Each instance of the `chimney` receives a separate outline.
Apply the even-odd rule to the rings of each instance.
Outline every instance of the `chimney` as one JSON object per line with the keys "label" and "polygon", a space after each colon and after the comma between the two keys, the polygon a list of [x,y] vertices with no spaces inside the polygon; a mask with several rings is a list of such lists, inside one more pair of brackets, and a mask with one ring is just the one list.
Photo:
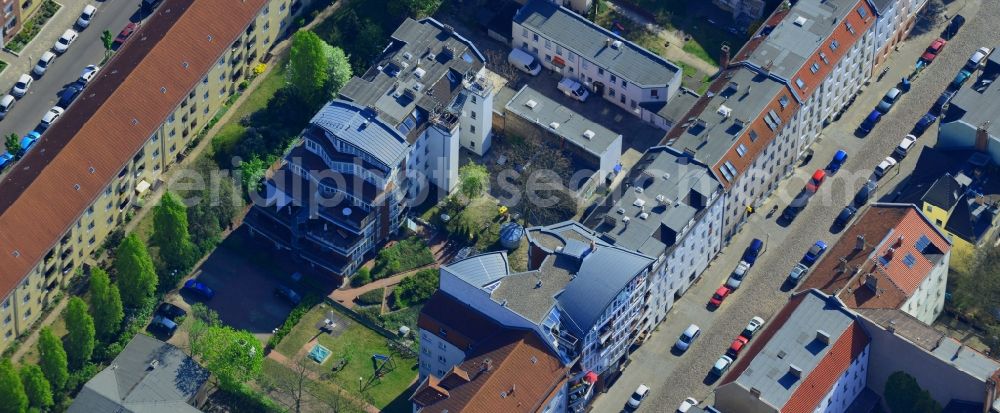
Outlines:
{"label": "chimney", "polygon": [[722,45],[721,47],[720,66],[720,70],[725,70],[729,64],[730,56],[730,49],[728,45]]}
{"label": "chimney", "polygon": [[789,374],[797,378],[801,378],[802,370],[801,368],[793,364],[790,364],[789,367],[788,374]]}
{"label": "chimney", "polygon": [[904,236],[902,235],[900,235],[893,246],[893,248],[897,248],[901,247],[904,240]]}
{"label": "chimney", "polygon": [[896,330],[896,324],[895,320],[890,320],[886,329],[889,332],[894,334]]}
{"label": "chimney", "polygon": [[895,248],[893,247],[889,247],[891,248],[887,249],[883,257],[884,259],[887,263],[892,260],[894,254]]}
{"label": "chimney", "polygon": [[865,239],[863,234],[859,235],[856,240],[856,244],[854,250],[856,251],[860,251],[864,249],[865,243]]}
{"label": "chimney", "polygon": [[481,368],[481,372],[490,371],[492,370],[492,360],[489,358],[487,358],[483,360]]}
{"label": "chimney", "polygon": [[606,42],[605,45],[606,47],[610,47],[611,43],[612,43],[612,39],[610,38],[606,38]]}
{"label": "chimney", "polygon": [[991,121],[985,121],[976,131],[976,137],[975,146],[976,150],[984,152],[987,151],[989,136],[988,129],[990,125]]}
{"label": "chimney", "polygon": [[758,389],[754,387],[751,387],[750,392],[750,394],[754,397],[758,399],[761,397],[761,391]]}
{"label": "chimney", "polygon": [[817,330],[816,333],[816,339],[826,345],[830,345],[830,337],[829,333],[828,333],[823,330]]}

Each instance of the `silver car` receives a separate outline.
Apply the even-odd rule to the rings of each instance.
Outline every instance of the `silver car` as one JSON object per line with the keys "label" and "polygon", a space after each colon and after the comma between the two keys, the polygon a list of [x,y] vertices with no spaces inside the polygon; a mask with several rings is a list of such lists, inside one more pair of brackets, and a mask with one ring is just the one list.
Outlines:
{"label": "silver car", "polygon": [[39,76],[43,76],[50,65],[57,55],[49,51],[47,51],[42,54],[32,71],[35,75]]}
{"label": "silver car", "polygon": [[11,94],[17,98],[23,97],[27,92],[33,82],[33,78],[27,74],[22,74],[14,85],[11,90]]}

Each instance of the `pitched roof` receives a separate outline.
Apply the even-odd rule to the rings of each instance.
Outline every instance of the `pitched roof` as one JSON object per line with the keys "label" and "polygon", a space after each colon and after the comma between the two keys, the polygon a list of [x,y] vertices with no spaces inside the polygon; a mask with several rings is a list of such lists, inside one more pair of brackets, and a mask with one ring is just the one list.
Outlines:
{"label": "pitched roof", "polygon": [[942,209],[949,210],[953,207],[964,192],[964,188],[950,173],[946,173],[934,182],[920,200]]}
{"label": "pitched roof", "polygon": [[[503,333],[483,345],[481,349],[454,368],[435,384],[434,376],[429,376],[419,385],[411,399],[421,405],[426,412],[522,412],[527,413],[540,411],[544,404],[565,381],[567,369],[535,333],[529,330],[517,330],[505,329]],[[429,393],[437,397],[426,397],[425,389],[434,383],[438,388]]]}
{"label": "pitched roof", "polygon": [[265,0],[223,1],[167,0],[153,15],[100,73],[77,102],[60,121],[46,132],[41,141],[0,184],[0,269],[0,296],[6,295],[31,270],[103,191],[172,112],[242,33],[264,5]]}
{"label": "pitched roof", "polygon": [[802,412],[816,409],[825,396],[830,393],[830,389],[864,350],[871,340],[858,322],[854,322],[850,326],[833,345],[829,351],[797,388],[781,410],[788,412]]}
{"label": "pitched roof", "polygon": [[[630,82],[645,87],[668,85],[674,77],[680,71],[679,67],[663,58],[593,23],[574,12],[547,0],[531,0],[514,15],[514,22],[535,31],[588,60]],[[607,44],[608,38],[621,42],[621,47],[614,48]]]}
{"label": "pitched roof", "polygon": [[[443,291],[437,290],[422,308],[418,318],[418,326],[435,334],[464,351],[470,349],[479,343],[496,334],[502,328],[495,321]],[[439,334],[442,329],[447,332],[443,335]]]}
{"label": "pitched roof", "polygon": [[446,270],[462,279],[466,282],[480,288],[484,287],[508,275],[510,271],[507,255],[503,250],[496,252],[490,252],[465,258],[448,264],[441,268]]}
{"label": "pitched roof", "polygon": [[966,192],[956,203],[955,207],[952,211],[945,226],[945,230],[973,244],[977,244],[992,226],[997,214],[997,210],[995,206],[988,205],[985,199],[979,199],[974,193]]}
{"label": "pitched roof", "polygon": [[196,408],[189,404],[209,378],[209,372],[176,347],[143,334],[137,334],[107,368],[99,373],[85,385],[67,411],[73,413],[110,412],[199,412]]}
{"label": "pitched roof", "polygon": [[316,126],[363,151],[390,168],[398,164],[408,154],[409,146],[405,138],[394,128],[385,123],[376,112],[358,104],[342,100],[336,99],[329,102],[314,115],[309,124]]}

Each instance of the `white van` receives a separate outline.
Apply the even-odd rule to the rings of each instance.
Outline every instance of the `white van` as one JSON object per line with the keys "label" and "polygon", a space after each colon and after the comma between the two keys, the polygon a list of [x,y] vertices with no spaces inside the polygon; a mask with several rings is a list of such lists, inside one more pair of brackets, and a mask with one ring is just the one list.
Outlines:
{"label": "white van", "polygon": [[563,78],[558,84],[558,89],[568,96],[580,101],[583,102],[589,97],[589,92],[581,83],[569,78]]}
{"label": "white van", "polygon": [[541,70],[541,66],[535,57],[520,49],[514,47],[508,57],[508,62],[520,70],[533,76],[538,75]]}

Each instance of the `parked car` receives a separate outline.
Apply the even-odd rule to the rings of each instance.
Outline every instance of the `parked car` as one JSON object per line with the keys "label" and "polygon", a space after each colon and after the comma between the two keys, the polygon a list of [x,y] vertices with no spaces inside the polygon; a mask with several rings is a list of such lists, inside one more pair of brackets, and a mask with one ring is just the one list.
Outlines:
{"label": "parked car", "polygon": [[889,156],[877,165],[874,171],[875,176],[879,178],[882,177],[898,163],[893,157]]}
{"label": "parked car", "polygon": [[859,127],[859,129],[863,135],[866,135],[871,132],[871,131],[880,120],[883,114],[877,109],[871,112],[863,121]]}
{"label": "parked car", "polygon": [[294,306],[298,305],[301,301],[302,297],[296,292],[289,287],[282,285],[278,285],[274,291],[274,295],[287,301]]}
{"label": "parked car", "polygon": [[9,153],[10,152],[4,151],[0,156],[0,172],[13,162],[14,158],[14,156]]}
{"label": "parked car", "polygon": [[87,28],[93,19],[96,14],[97,10],[96,6],[90,5],[86,5],[83,10],[76,22],[76,25],[82,29]]}
{"label": "parked car", "polygon": [[18,98],[22,97],[26,94],[34,80],[30,75],[26,74],[22,74],[12,88],[11,93],[14,97]]}
{"label": "parked car", "polygon": [[43,131],[49,127],[57,121],[61,115],[65,112],[64,108],[58,106],[54,106],[47,111],[43,116],[39,125]]}
{"label": "parked car", "polygon": [[931,113],[927,113],[921,117],[915,125],[912,131],[912,135],[918,136],[922,135],[927,129],[937,121],[937,117]]}
{"label": "parked car", "polygon": [[764,320],[760,317],[754,316],[745,328],[740,335],[748,340],[752,339],[754,335],[764,325]]}
{"label": "parked car", "polygon": [[962,69],[955,77],[949,85],[948,90],[956,90],[960,89],[963,84],[972,76],[972,72],[966,69]]}
{"label": "parked car", "polygon": [[762,250],[764,245],[763,241],[755,238],[751,242],[745,250],[742,257],[742,261],[746,262],[751,267],[755,262]]}
{"label": "parked car", "polygon": [[513,48],[508,56],[508,62],[518,69],[533,76],[538,75],[541,70],[541,66],[535,57],[521,49],[517,48]]}
{"label": "parked car", "polygon": [[825,170],[821,169],[817,169],[811,177],[806,186],[806,190],[812,193],[817,192],[822,183],[825,181],[826,175]]}
{"label": "parked car", "polygon": [[56,56],[55,54],[49,51],[47,51],[42,54],[32,71],[34,74],[40,77],[44,75],[47,69]]}
{"label": "parked car", "polygon": [[734,359],[736,359],[744,347],[748,344],[749,340],[741,335],[735,338],[732,342],[730,347],[726,350],[726,355]]}
{"label": "parked car", "polygon": [[86,85],[96,76],[100,69],[100,67],[96,65],[87,65],[83,70],[77,82]]}
{"label": "parked car", "polygon": [[116,37],[114,43],[119,46],[119,47],[125,43],[138,27],[137,23],[130,22],[122,29]]}
{"label": "parked car", "polygon": [[680,404],[677,410],[678,413],[685,413],[689,412],[691,408],[698,405],[698,401],[694,398],[688,397]]}
{"label": "parked car", "polygon": [[883,114],[887,114],[902,94],[902,92],[900,89],[893,87],[887,92],[881,100],[876,107],[876,110]]}
{"label": "parked car", "polygon": [[720,307],[723,302],[730,294],[733,291],[724,285],[722,285],[715,291],[710,299],[709,303],[709,307],[716,308]]}
{"label": "parked car", "polygon": [[196,280],[190,279],[184,283],[184,286],[182,287],[182,291],[186,291],[191,294],[200,297],[201,299],[208,300],[214,297],[215,293],[213,290],[204,284]]}
{"label": "parked car", "polygon": [[589,92],[581,83],[569,78],[564,78],[558,82],[557,88],[566,95],[583,103],[589,96]]}
{"label": "parked car", "polygon": [[790,272],[788,277],[786,281],[791,285],[797,285],[798,283],[804,276],[808,271],[808,267],[801,263],[797,263]]}
{"label": "parked car", "polygon": [[53,49],[55,52],[60,54],[64,53],[77,38],[79,33],[71,29],[67,29],[54,44]]}
{"label": "parked car", "polygon": [[939,38],[934,40],[922,55],[920,59],[930,64],[938,55],[943,49],[947,43],[946,39]]}
{"label": "parked car", "polygon": [[633,409],[637,409],[640,405],[643,399],[647,396],[649,392],[649,388],[644,384],[640,384],[636,390],[629,399],[627,403],[629,407]]}
{"label": "parked car", "polygon": [[743,280],[747,274],[750,267],[748,263],[744,261],[740,261],[735,269],[727,281],[725,285],[731,289],[734,290],[739,288]]}
{"label": "parked car", "polygon": [[187,312],[179,307],[171,303],[163,302],[157,307],[156,314],[167,318],[173,321],[175,321],[179,318],[187,315]]}
{"label": "parked car", "polygon": [[850,221],[856,213],[858,211],[857,208],[852,205],[848,205],[841,211],[835,219],[834,223],[836,227],[840,228],[844,228]]}
{"label": "parked car", "polygon": [[951,40],[955,34],[957,34],[959,30],[965,23],[965,18],[961,15],[955,15],[943,31],[942,36],[944,39]]}
{"label": "parked car", "polygon": [[21,138],[20,144],[20,150],[18,156],[22,157],[29,152],[32,147],[38,142],[41,136],[39,132],[33,131]]}
{"label": "parked car", "polygon": [[865,205],[869,200],[873,193],[874,194],[877,189],[877,180],[869,179],[859,190],[856,194],[853,200],[855,207],[859,208]]}
{"label": "parked car", "polygon": [[987,47],[981,47],[975,52],[973,54],[967,62],[964,68],[971,71],[977,69],[985,61],[987,56],[991,53],[991,49]]}
{"label": "parked car", "polygon": [[797,216],[805,207],[799,207],[788,205],[783,211],[781,218],[788,222],[793,221]]}
{"label": "parked car", "polygon": [[838,150],[828,165],[826,169],[832,174],[838,172],[848,158],[848,153],[843,150]]}
{"label": "parked car", "polygon": [[57,104],[58,107],[67,108],[71,105],[83,90],[83,85],[76,83],[72,83],[63,90],[60,94],[60,98]]}
{"label": "parked car", "polygon": [[700,327],[694,324],[690,324],[680,336],[678,340],[675,343],[674,347],[678,350],[682,352],[686,351],[700,335],[701,331]]}
{"label": "parked car", "polygon": [[8,94],[0,98],[0,120],[4,119],[9,112],[16,103],[16,99],[12,95]]}
{"label": "parked car", "polygon": [[716,361],[710,371],[710,375],[714,377],[720,377],[730,368],[733,363],[733,359],[727,355],[723,355]]}
{"label": "parked car", "polygon": [[827,244],[821,240],[817,240],[813,245],[804,255],[801,262],[807,266],[810,266],[816,262],[821,255],[825,252],[827,248]]}
{"label": "parked car", "polygon": [[941,114],[945,110],[946,106],[950,101],[953,96],[957,93],[957,90],[950,89],[946,90],[940,95],[932,106],[930,113],[937,114]]}
{"label": "parked car", "polygon": [[908,153],[909,150],[916,144],[917,138],[913,135],[907,134],[902,140],[898,146],[894,149],[894,154],[900,157],[900,159],[904,158]]}
{"label": "parked car", "polygon": [[177,324],[173,321],[165,317],[160,315],[161,316],[155,316],[149,326],[149,329],[152,331],[158,332],[168,337],[172,337],[175,332],[177,328]]}

